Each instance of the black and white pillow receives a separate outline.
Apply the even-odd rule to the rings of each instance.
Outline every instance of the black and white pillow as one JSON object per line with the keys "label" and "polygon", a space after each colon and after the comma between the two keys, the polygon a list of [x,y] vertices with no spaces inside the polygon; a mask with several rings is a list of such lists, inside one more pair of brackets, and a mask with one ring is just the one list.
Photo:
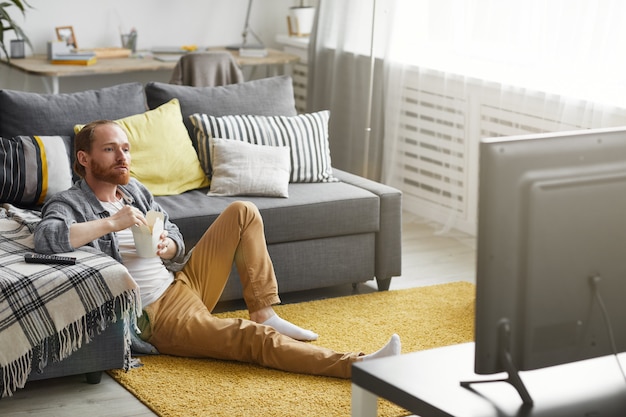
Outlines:
{"label": "black and white pillow", "polygon": [[334,182],[338,180],[332,175],[332,170],[328,134],[329,110],[320,112],[291,116],[228,115],[219,117],[197,113],[190,116],[195,131],[198,144],[198,155],[207,177],[212,178],[212,170],[210,152],[210,138],[218,138],[236,140],[259,145],[289,147],[291,168],[290,182]]}
{"label": "black and white pillow", "polygon": [[18,136],[13,138],[0,138],[0,166],[0,202],[14,204],[22,206],[40,206],[51,196],[58,192],[70,188],[72,184],[72,170],[70,160],[70,136]]}

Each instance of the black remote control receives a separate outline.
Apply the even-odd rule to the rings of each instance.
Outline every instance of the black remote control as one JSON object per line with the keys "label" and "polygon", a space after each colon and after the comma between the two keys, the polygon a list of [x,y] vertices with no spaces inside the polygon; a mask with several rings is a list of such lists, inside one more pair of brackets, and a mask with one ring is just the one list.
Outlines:
{"label": "black remote control", "polygon": [[76,264],[76,258],[72,257],[54,255],[50,255],[34,253],[28,253],[24,255],[24,259],[26,263],[52,264],[72,265]]}

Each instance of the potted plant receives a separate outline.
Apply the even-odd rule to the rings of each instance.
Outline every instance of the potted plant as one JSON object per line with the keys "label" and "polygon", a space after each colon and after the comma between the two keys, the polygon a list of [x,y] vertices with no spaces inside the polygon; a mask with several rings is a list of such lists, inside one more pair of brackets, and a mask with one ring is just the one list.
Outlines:
{"label": "potted plant", "polygon": [[290,8],[288,19],[289,32],[290,36],[309,36],[312,30],[315,14],[315,7],[306,5],[306,0],[299,0],[298,5]]}
{"label": "potted plant", "polygon": [[5,33],[13,31],[17,38],[15,41],[22,44],[22,57],[23,55],[23,44],[24,42],[32,48],[30,41],[21,28],[13,19],[10,12],[12,7],[19,9],[24,16],[27,8],[31,7],[26,0],[9,0],[0,2],[0,47],[4,53],[8,60],[10,60],[11,56],[16,54],[9,54],[5,45]]}

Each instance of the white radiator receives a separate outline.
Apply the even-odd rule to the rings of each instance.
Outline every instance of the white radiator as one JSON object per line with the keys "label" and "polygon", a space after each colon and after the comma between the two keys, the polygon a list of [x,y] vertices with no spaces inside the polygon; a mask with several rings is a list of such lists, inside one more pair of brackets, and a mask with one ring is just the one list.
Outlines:
{"label": "white radiator", "polygon": [[403,190],[404,210],[469,234],[475,234],[477,223],[478,146],[480,138],[506,136],[531,133],[626,125],[626,110],[609,113],[590,110],[589,104],[580,100],[579,105],[563,107],[561,97],[537,93],[531,98],[522,91],[508,90],[505,94],[499,86],[476,82],[467,82],[462,78],[429,71],[427,75],[416,70],[408,73],[404,85],[403,94],[399,110],[400,122],[397,151],[397,170],[394,176],[394,184]]}
{"label": "white radiator", "polygon": [[301,114],[306,113],[307,105],[307,88],[308,68],[306,63],[299,62],[293,66],[292,79],[294,94],[296,110]]}

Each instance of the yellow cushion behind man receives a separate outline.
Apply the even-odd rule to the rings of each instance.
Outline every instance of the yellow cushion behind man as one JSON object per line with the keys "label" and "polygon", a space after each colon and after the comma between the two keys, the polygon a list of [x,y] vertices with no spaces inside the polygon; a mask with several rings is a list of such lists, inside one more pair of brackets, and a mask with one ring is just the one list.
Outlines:
{"label": "yellow cushion behind man", "polygon": [[[139,114],[116,120],[127,131],[131,148],[131,175],[142,183],[155,195],[170,195],[177,194],[194,189],[208,186],[209,182],[202,169],[195,150],[183,121],[178,99],[173,99],[155,109]],[[84,125],[76,125],[74,131],[78,132]]]}

